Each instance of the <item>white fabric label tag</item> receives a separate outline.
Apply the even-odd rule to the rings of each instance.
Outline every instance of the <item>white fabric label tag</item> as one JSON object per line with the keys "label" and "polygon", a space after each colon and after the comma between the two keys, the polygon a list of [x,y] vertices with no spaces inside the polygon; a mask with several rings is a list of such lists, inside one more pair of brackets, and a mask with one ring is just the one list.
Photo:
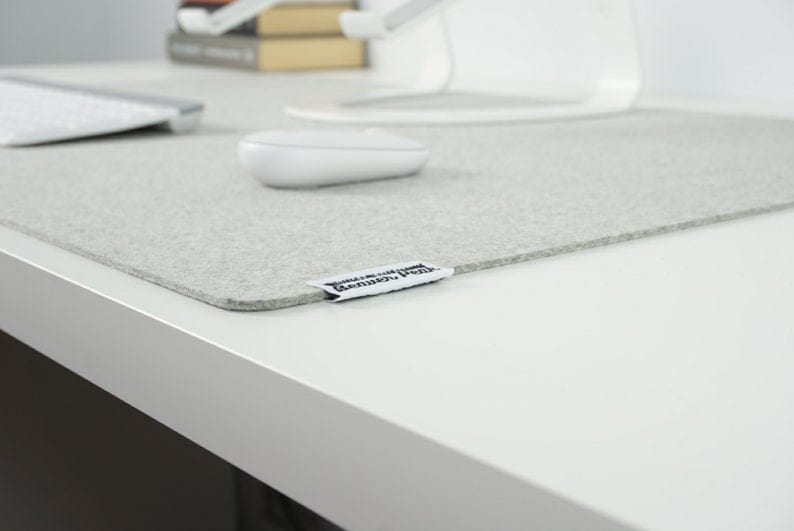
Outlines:
{"label": "white fabric label tag", "polygon": [[328,299],[337,302],[367,296],[380,294],[412,287],[437,281],[454,275],[454,269],[441,267],[418,261],[402,263],[374,268],[307,282],[308,285],[324,290],[329,295]]}

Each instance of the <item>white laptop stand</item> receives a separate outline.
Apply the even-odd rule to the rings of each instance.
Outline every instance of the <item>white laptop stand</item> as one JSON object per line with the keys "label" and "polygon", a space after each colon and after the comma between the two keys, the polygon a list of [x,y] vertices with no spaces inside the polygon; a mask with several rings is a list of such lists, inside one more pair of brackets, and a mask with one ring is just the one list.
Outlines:
{"label": "white laptop stand", "polygon": [[[454,84],[455,74],[455,55],[442,9],[447,7],[453,2],[441,0],[429,13],[439,18],[441,29],[445,35],[443,50],[435,50],[427,56],[420,75],[408,86],[387,92],[376,92],[357,99],[334,103],[289,105],[284,110],[290,116],[307,120],[345,124],[468,124],[567,119],[620,113],[631,109],[641,89],[641,72],[631,0],[594,0],[590,2],[598,60],[598,78],[593,91],[588,98],[581,101],[539,103],[535,101],[525,106],[450,109],[446,108],[412,109],[390,109],[377,107],[378,102],[419,98],[448,93]],[[387,27],[379,34],[360,30],[366,23],[356,23],[368,16],[368,12],[352,12],[342,19],[344,31],[350,37],[389,38],[404,29],[391,30]],[[415,0],[415,3],[433,3],[432,0]],[[379,20],[388,20],[390,13],[385,13]],[[413,26],[416,22],[412,21],[405,26]]]}

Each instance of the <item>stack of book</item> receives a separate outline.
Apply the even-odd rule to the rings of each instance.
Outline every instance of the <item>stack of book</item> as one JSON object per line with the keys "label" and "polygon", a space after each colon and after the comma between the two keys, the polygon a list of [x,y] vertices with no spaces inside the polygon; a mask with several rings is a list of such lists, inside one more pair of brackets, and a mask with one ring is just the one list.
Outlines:
{"label": "stack of book", "polygon": [[[339,16],[343,11],[354,9],[354,2],[347,0],[288,0],[261,13],[255,18],[220,36],[192,35],[178,29],[168,35],[167,47],[170,58],[177,61],[268,71],[302,70],[328,68],[354,68],[364,66],[366,56],[363,42],[350,40],[343,36],[339,22]],[[181,5],[185,7],[200,7],[210,10],[218,9],[233,0],[184,0]]]}

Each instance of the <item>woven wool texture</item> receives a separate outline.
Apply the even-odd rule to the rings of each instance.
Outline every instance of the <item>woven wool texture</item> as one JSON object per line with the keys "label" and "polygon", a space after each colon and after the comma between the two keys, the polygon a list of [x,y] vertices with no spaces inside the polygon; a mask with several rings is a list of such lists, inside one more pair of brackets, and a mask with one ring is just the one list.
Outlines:
{"label": "woven wool texture", "polygon": [[208,107],[202,128],[192,135],[176,136],[149,131],[40,147],[0,150],[0,222],[58,246],[213,305],[231,310],[266,310],[322,300],[322,292],[304,284],[307,280],[403,261],[422,260],[467,272],[794,206],[794,121],[684,113],[639,111],[620,117],[551,123],[496,126],[391,129],[429,145],[432,160],[421,176],[301,191],[269,190],[245,174],[236,161],[236,144],[244,134],[264,129],[308,127],[283,117],[280,108],[285,101],[310,99],[319,92],[330,98],[353,91],[352,85],[304,76],[263,76],[239,73],[203,77],[189,69],[190,75],[167,76],[122,88],[202,100]]}

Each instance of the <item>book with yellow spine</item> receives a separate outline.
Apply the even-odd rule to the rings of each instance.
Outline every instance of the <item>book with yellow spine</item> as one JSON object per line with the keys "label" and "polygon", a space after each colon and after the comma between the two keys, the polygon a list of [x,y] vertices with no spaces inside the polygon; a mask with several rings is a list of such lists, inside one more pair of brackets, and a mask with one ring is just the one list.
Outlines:
{"label": "book with yellow spine", "polygon": [[[230,33],[239,34],[256,35],[260,37],[276,37],[306,35],[341,35],[342,31],[339,22],[339,17],[342,12],[356,8],[354,2],[345,0],[303,1],[298,0],[279,4],[264,11],[251,20],[233,29]],[[230,0],[201,0],[183,2],[182,7],[200,7],[210,10],[215,10],[230,2]]]}

